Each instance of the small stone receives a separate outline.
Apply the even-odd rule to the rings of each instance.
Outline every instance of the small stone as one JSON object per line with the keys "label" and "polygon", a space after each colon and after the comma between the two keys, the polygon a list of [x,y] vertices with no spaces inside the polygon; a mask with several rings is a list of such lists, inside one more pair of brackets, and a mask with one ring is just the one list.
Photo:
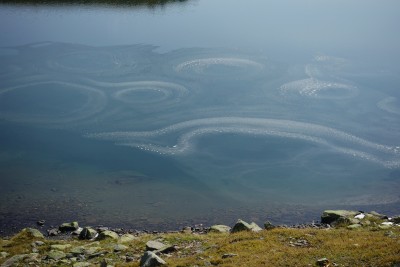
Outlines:
{"label": "small stone", "polygon": [[60,231],[58,229],[54,228],[50,229],[47,230],[48,236],[55,236],[59,235]]}
{"label": "small stone", "polygon": [[222,255],[222,259],[234,257],[239,255],[237,254],[231,253],[227,253]]}
{"label": "small stone", "polygon": [[53,245],[52,245],[49,247],[53,250],[58,250],[62,251],[67,249],[71,247],[71,245],[69,244],[63,244],[65,245],[59,244],[55,244]]}
{"label": "small stone", "polygon": [[38,222],[37,220],[37,224],[40,226],[43,226],[45,224],[45,220],[40,220]]}
{"label": "small stone", "polygon": [[47,253],[47,258],[50,259],[57,260],[55,261],[62,259],[66,257],[66,254],[64,252],[56,250],[52,250]]}
{"label": "small stone", "polygon": [[59,226],[59,230],[62,232],[74,231],[79,229],[79,227],[78,222],[74,221],[76,222],[64,223]]}
{"label": "small stone", "polygon": [[70,250],[70,253],[74,255],[75,256],[82,254],[86,253],[85,252],[85,248],[81,246],[77,247],[75,247]]}
{"label": "small stone", "polygon": [[317,260],[316,265],[322,267],[329,267],[330,265],[330,263],[328,259],[326,258],[321,258]]}
{"label": "small stone", "polygon": [[121,244],[116,244],[113,248],[114,252],[118,252],[127,250],[129,247]]}
{"label": "small stone", "polygon": [[96,239],[99,240],[111,239],[118,240],[119,237],[118,234],[112,231],[108,230],[100,232]]}
{"label": "small stone", "polygon": [[5,252],[0,252],[0,258],[5,258],[9,256],[9,253]]}
{"label": "small stone", "polygon": [[96,238],[97,234],[98,234],[97,231],[92,228],[88,227],[84,227],[86,228],[83,228],[79,235],[79,239],[92,239]]}
{"label": "small stone", "polygon": [[184,227],[181,232],[187,234],[191,234],[192,232],[192,228],[188,226],[186,227]]}
{"label": "small stone", "polygon": [[133,241],[133,240],[137,239],[134,235],[130,234],[124,234],[119,238],[119,242],[124,243],[128,243]]}
{"label": "small stone", "polygon": [[85,267],[90,266],[92,265],[88,262],[77,262],[73,264],[73,267]]}
{"label": "small stone", "polygon": [[167,245],[164,244],[158,241],[152,240],[151,240],[146,243],[146,250],[149,251],[153,251],[160,250],[166,247]]}
{"label": "small stone", "polygon": [[34,242],[37,246],[41,246],[45,244],[43,241],[36,241]]}
{"label": "small stone", "polygon": [[210,232],[221,233],[229,233],[231,229],[231,227],[224,225],[214,225],[210,227]]}
{"label": "small stone", "polygon": [[159,266],[166,265],[166,262],[154,253],[150,251],[146,251],[142,257],[141,258],[140,263],[140,267],[155,267]]}
{"label": "small stone", "polygon": [[175,245],[171,246],[165,246],[165,247],[161,249],[156,251],[156,253],[163,253],[165,254],[175,252],[179,249],[179,247]]}

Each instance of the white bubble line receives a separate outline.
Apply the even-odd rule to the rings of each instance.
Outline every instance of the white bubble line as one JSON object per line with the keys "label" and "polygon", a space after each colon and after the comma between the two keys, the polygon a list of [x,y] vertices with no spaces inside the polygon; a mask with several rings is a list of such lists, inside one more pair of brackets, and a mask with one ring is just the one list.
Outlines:
{"label": "white bubble line", "polygon": [[101,91],[91,87],[78,84],[71,83],[59,81],[44,81],[40,82],[33,82],[21,85],[5,88],[0,90],[0,98],[5,94],[15,90],[21,89],[26,90],[30,90],[29,87],[36,86],[53,84],[55,85],[66,86],[72,89],[78,90],[84,93],[88,98],[85,104],[78,108],[70,111],[64,115],[45,116],[43,115],[25,114],[9,112],[0,112],[0,118],[7,120],[20,122],[43,123],[66,123],[75,121],[80,120],[95,114],[102,110],[106,104],[106,98],[105,94]]}
{"label": "white bubble line", "polygon": [[395,114],[400,115],[400,107],[396,107],[396,103],[398,102],[398,99],[394,97],[387,97],[377,103],[378,108],[379,108],[387,112]]}
{"label": "white bubble line", "polygon": [[264,68],[263,67],[263,65],[254,61],[248,59],[234,58],[224,58],[220,57],[222,58],[209,58],[197,59],[188,61],[181,63],[175,67],[175,71],[180,72],[184,71],[188,69],[191,69],[198,73],[202,73],[206,67],[208,67],[212,65],[222,65],[236,67],[244,67],[248,66],[260,69]]}
{"label": "white bubble line", "polygon": [[[152,131],[134,132],[110,132],[89,134],[88,137],[105,140],[111,140],[121,145],[125,145],[163,154],[171,155],[176,154],[191,153],[195,151],[193,140],[204,135],[233,133],[250,135],[265,136],[277,136],[285,138],[290,138],[302,140],[326,146],[335,151],[362,159],[374,162],[390,168],[395,168],[400,167],[400,146],[390,146],[372,142],[339,130],[315,124],[286,120],[269,119],[234,117],[219,117],[194,120],[178,123],[167,127]],[[176,143],[170,145],[166,145],[160,140],[164,136],[172,135],[176,136]]]}
{"label": "white bubble line", "polygon": [[[174,83],[162,81],[143,81],[121,82],[112,83],[110,82],[103,82],[87,79],[85,81],[97,86],[100,86],[106,88],[115,88],[120,89],[112,93],[112,97],[118,100],[126,103],[137,104],[141,103],[146,104],[156,102],[163,102],[168,103],[175,102],[179,102],[181,98],[188,94],[189,90],[185,87],[181,85]],[[160,92],[163,96],[155,99],[151,101],[144,101],[128,99],[124,97],[127,93],[138,91],[148,91],[146,90]]]}
{"label": "white bubble line", "polygon": [[[320,80],[313,78],[309,78],[290,82],[285,84],[280,87],[280,91],[285,94],[294,92],[299,94],[302,96],[318,98],[347,98],[355,96],[358,92],[357,87],[346,84],[334,82]],[[339,89],[345,92],[335,96],[330,96],[332,95],[324,96],[322,93],[333,89]]]}

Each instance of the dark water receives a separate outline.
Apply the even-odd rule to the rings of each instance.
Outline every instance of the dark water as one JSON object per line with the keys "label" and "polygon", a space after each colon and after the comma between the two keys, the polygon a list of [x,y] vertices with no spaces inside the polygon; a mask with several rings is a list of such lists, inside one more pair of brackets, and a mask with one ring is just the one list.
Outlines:
{"label": "dark water", "polygon": [[[238,218],[260,222],[266,219],[281,223],[292,223],[316,220],[324,208],[377,209],[382,212],[398,213],[399,194],[400,142],[399,70],[396,64],[399,54],[393,43],[400,44],[394,32],[397,18],[390,7],[399,7],[396,1],[383,8],[373,2],[367,2],[362,12],[352,3],[321,4],[314,1],[302,1],[305,6],[284,7],[281,2],[227,3],[203,0],[151,9],[89,6],[58,6],[0,5],[1,20],[0,84],[0,223],[5,232],[13,231],[13,227],[33,224],[36,220],[46,219],[50,225],[72,220],[91,225],[104,224],[134,228],[171,229],[194,223],[232,223]],[[367,13],[388,11],[371,28]],[[285,14],[287,24],[268,7]],[[341,14],[343,20],[330,21],[334,14]],[[210,18],[199,25],[195,21],[203,16]],[[369,36],[379,32],[380,42]]]}

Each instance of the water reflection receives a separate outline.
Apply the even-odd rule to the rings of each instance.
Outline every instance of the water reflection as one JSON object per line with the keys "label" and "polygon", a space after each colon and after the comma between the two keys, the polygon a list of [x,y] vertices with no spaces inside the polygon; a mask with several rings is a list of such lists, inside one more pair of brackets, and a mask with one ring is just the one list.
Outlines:
{"label": "water reflection", "polygon": [[112,0],[114,1],[108,0],[80,0],[76,1],[60,0],[48,0],[44,1],[26,0],[5,0],[0,2],[0,4],[15,5],[29,5],[38,6],[42,5],[49,6],[53,5],[56,6],[72,6],[85,5],[108,6],[112,6],[135,7],[146,7],[151,8],[162,7],[171,4],[182,4],[188,2],[188,0]]}

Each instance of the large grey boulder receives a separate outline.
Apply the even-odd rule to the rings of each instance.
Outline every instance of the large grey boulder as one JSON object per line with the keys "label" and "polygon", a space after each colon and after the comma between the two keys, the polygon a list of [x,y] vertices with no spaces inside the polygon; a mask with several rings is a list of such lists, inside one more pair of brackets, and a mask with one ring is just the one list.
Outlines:
{"label": "large grey boulder", "polygon": [[321,223],[329,224],[336,223],[350,223],[351,219],[354,219],[355,216],[361,212],[354,211],[342,210],[325,210],[322,215],[321,218]]}
{"label": "large grey boulder", "polygon": [[79,235],[79,239],[90,239],[88,240],[96,238],[98,233],[97,232],[95,229],[88,227],[84,227],[86,228],[83,228]]}
{"label": "large grey boulder", "polygon": [[219,233],[229,233],[231,229],[231,227],[224,225],[214,225],[210,227],[210,232]]}
{"label": "large grey boulder", "polygon": [[140,263],[140,267],[154,267],[166,265],[166,262],[154,253],[150,251],[146,251],[142,257],[141,258]]}
{"label": "large grey boulder", "polygon": [[64,223],[59,226],[59,230],[62,232],[64,232],[75,231],[79,229],[79,227],[78,222],[74,221],[76,222]]}
{"label": "large grey boulder", "polygon": [[243,231],[251,231],[255,232],[262,231],[262,228],[257,225],[257,224],[253,222],[250,224],[240,219],[239,219],[232,229],[231,232],[233,233]]}
{"label": "large grey boulder", "polygon": [[30,238],[39,238],[43,239],[44,237],[42,233],[38,230],[33,228],[24,228],[20,233],[20,234],[25,235]]}
{"label": "large grey boulder", "polygon": [[97,238],[97,240],[102,240],[109,239],[118,240],[119,237],[117,233],[114,232],[109,230],[106,230],[100,233],[99,234]]}

